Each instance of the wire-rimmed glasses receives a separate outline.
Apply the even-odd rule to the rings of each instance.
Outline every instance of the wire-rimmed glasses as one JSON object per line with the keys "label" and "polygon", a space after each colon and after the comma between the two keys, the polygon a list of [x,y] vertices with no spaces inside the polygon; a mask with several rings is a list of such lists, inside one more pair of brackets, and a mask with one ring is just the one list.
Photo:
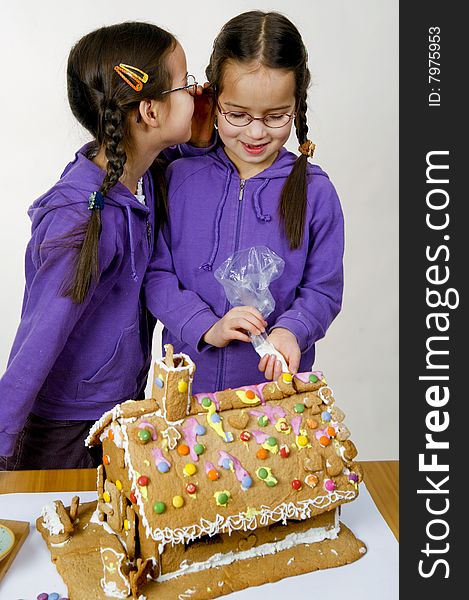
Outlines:
{"label": "wire-rimmed glasses", "polygon": [[223,111],[219,103],[217,101],[217,107],[219,111],[230,125],[237,127],[243,127],[249,125],[252,121],[257,120],[263,121],[265,126],[271,128],[281,128],[288,124],[295,115],[295,113],[268,114],[263,117],[254,117],[247,112],[235,111]]}
{"label": "wire-rimmed glasses", "polygon": [[196,93],[198,83],[194,76],[189,74],[186,77],[186,81],[187,81],[186,85],[171,89],[161,92],[161,96],[162,95],[170,93],[181,90],[187,90],[189,93],[194,94]]}

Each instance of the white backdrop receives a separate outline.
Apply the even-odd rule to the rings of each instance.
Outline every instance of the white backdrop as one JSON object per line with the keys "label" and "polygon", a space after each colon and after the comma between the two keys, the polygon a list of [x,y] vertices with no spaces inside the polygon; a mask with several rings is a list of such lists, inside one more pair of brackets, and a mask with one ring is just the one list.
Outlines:
{"label": "white backdrop", "polygon": [[[332,3],[318,0],[221,1],[217,0],[159,2],[142,0],[134,4],[123,0],[85,0],[69,2],[21,0],[0,3],[0,44],[2,67],[0,103],[1,127],[0,162],[2,189],[0,237],[0,274],[2,285],[0,300],[0,373],[4,370],[19,319],[24,282],[23,257],[31,226],[26,213],[28,206],[54,183],[76,150],[88,137],[71,115],[66,97],[65,70],[69,49],[82,35],[99,26],[127,20],[148,20],[168,29],[177,36],[186,51],[189,71],[202,81],[214,37],[225,22],[234,15],[251,9],[277,10],[287,15],[299,27],[308,48],[313,82],[310,90],[308,118],[311,138],[317,145],[315,161],[327,171],[339,192],[346,220],[345,291],[343,309],[317,348],[316,367],[323,370],[335,392],[337,403],[347,413],[347,421],[362,460],[394,459],[398,457],[398,279],[398,3],[392,0],[336,0]],[[154,355],[160,355],[160,327],[154,338]],[[297,143],[292,138],[287,147],[296,152]]]}

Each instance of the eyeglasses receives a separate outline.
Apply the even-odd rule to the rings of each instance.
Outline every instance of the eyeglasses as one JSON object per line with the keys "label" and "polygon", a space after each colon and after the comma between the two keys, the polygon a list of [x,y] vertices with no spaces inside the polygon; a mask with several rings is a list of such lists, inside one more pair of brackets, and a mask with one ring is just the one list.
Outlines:
{"label": "eyeglasses", "polygon": [[242,127],[246,126],[255,120],[263,121],[265,126],[271,128],[281,128],[288,124],[295,115],[295,113],[271,114],[266,115],[263,117],[254,117],[247,112],[231,111],[223,111],[219,103],[217,101],[217,107],[219,111],[225,118],[228,123],[236,127]]}
{"label": "eyeglasses", "polygon": [[161,92],[161,96],[162,95],[170,93],[181,90],[186,90],[190,93],[191,93],[195,94],[196,92],[198,83],[193,75],[187,75],[186,78],[187,84],[183,86]]}

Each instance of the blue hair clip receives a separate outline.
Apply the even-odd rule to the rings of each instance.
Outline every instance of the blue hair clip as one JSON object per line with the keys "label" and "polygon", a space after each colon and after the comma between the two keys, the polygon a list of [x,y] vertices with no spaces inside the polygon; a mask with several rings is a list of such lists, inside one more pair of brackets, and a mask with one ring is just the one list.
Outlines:
{"label": "blue hair clip", "polygon": [[104,207],[104,197],[102,193],[98,191],[95,191],[90,194],[88,201],[88,209],[91,210],[102,210]]}

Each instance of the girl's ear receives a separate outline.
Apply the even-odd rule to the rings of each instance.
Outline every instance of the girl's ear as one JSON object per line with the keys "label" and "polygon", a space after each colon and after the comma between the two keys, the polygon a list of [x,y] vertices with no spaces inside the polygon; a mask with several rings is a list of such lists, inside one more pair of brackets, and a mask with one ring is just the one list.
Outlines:
{"label": "girl's ear", "polygon": [[141,100],[138,109],[137,122],[142,122],[146,124],[151,127],[156,128],[159,126],[160,120],[161,104],[154,100]]}

